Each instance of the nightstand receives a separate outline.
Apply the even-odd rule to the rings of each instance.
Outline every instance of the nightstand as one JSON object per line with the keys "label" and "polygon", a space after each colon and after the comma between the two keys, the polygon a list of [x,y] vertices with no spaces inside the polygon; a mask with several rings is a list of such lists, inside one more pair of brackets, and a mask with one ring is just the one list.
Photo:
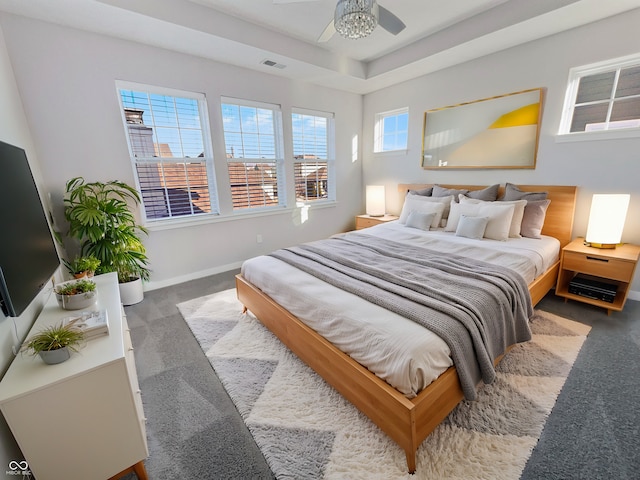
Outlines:
{"label": "nightstand", "polygon": [[[613,311],[619,311],[623,309],[640,255],[640,246],[629,244],[623,244],[613,249],[603,249],[585,246],[583,238],[577,238],[562,249],[560,266],[556,288],[556,295],[575,300],[605,308],[609,314]],[[615,297],[611,303],[601,299],[587,291],[584,295],[569,292],[569,283],[577,273],[589,280],[593,280],[617,286]]]}
{"label": "nightstand", "polygon": [[396,220],[400,217],[394,215],[372,216],[364,214],[356,216],[355,225],[356,223],[356,230],[357,230],[373,226],[378,224],[383,223],[390,221]]}

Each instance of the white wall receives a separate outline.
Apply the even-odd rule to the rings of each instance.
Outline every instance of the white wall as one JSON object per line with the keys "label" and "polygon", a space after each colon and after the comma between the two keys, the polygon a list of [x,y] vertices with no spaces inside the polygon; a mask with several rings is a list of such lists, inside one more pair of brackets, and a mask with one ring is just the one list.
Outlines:
{"label": "white wall", "polygon": [[[40,187],[42,180],[28,124],[14,77],[12,66],[6,48],[3,32],[0,27],[0,106],[0,140],[25,149],[36,182]],[[0,379],[13,359],[12,347],[16,343],[22,342],[47,299],[50,291],[38,296],[19,318],[7,318],[0,314]],[[4,472],[10,461],[20,461],[24,459],[8,428],[3,416],[0,414],[0,472]]]}
{"label": "white wall", "polygon": [[[640,37],[635,33],[640,22],[640,9],[628,13],[517,47],[397,85],[366,95],[364,100],[363,143],[364,184],[383,184],[387,186],[387,201],[389,213],[401,210],[401,196],[397,194],[397,183],[449,183],[486,185],[496,183],[577,185],[579,189],[574,224],[574,237],[585,235],[592,193],[632,193],[623,241],[640,244],[640,138],[564,143],[556,142],[569,68],[640,52]],[[546,89],[537,162],[535,170],[452,170],[444,171],[424,170],[420,168],[422,141],[423,115],[426,110],[538,87]],[[409,143],[407,152],[397,155],[373,154],[374,114],[409,106]],[[640,271],[637,271],[632,287],[634,298],[640,300]]]}
{"label": "white wall", "polygon": [[[207,99],[216,161],[223,164],[225,157],[221,125],[220,96],[227,96],[279,104],[286,114],[293,107],[335,112],[336,122],[337,184],[337,206],[327,208],[311,209],[308,221],[300,223],[300,211],[290,211],[265,217],[255,217],[168,230],[154,230],[145,240],[152,269],[151,288],[161,286],[236,267],[245,259],[281,247],[324,237],[352,227],[355,215],[362,211],[361,162],[352,162],[351,150],[352,138],[361,132],[362,96],[333,90],[148,46],[6,14],[0,17],[13,67],[42,167],[46,191],[52,194],[57,216],[61,218],[61,198],[65,182],[75,176],[84,176],[88,181],[117,179],[133,184],[134,180],[116,94],[115,80],[123,80],[205,93]],[[218,172],[218,185],[225,183],[226,170]],[[263,243],[257,244],[257,233],[262,235]]]}
{"label": "white wall", "polygon": [[[602,192],[629,192],[633,194],[623,241],[640,243],[640,157],[640,139],[557,144],[555,140],[569,68],[640,51],[640,38],[635,34],[640,18],[640,10],[495,54],[367,95],[362,97],[146,46],[0,13],[0,139],[25,148],[41,191],[52,193],[59,214],[65,180],[80,174],[90,180],[133,180],[114,84],[118,79],[206,93],[216,156],[224,159],[219,113],[219,97],[230,96],[280,104],[286,112],[291,106],[336,112],[338,183],[338,206],[310,211],[310,219],[302,225],[296,212],[152,232],[146,241],[153,268],[152,285],[160,286],[237,266],[243,259],[284,246],[326,236],[353,226],[353,216],[363,211],[362,184],[387,184],[389,211],[399,211],[401,204],[395,188],[399,182],[426,182],[488,184],[496,182],[571,184],[580,186],[574,229],[575,235],[584,235],[591,193]],[[536,87],[547,88],[536,170],[426,171],[419,167],[424,110]],[[372,154],[374,114],[406,106],[410,108],[409,149],[403,155],[376,155]],[[3,317],[0,321],[0,375],[12,360],[13,322]],[[0,466],[21,456],[4,422],[0,419]],[[22,341],[43,303],[40,297],[15,324]],[[351,161],[351,143],[354,135],[362,136],[363,163]],[[640,295],[640,273],[631,287]],[[256,245],[257,233],[263,234],[264,242]]]}

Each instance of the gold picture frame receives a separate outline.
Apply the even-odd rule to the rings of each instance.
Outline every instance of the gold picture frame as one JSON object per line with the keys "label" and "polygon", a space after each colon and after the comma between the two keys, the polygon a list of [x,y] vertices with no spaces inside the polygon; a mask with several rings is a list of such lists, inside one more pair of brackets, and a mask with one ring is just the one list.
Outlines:
{"label": "gold picture frame", "polygon": [[423,140],[421,164],[423,169],[534,169],[536,164],[540,125],[542,114],[543,88],[536,88],[430,110],[424,113]]}

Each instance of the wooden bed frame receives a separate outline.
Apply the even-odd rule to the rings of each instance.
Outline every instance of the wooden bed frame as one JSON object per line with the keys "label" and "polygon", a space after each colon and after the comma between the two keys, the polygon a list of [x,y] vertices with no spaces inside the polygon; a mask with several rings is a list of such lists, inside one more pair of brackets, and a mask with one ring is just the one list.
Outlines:
{"label": "wooden bed frame", "polygon": [[[377,425],[405,451],[409,473],[413,473],[416,468],[416,452],[420,444],[446,417],[464,397],[455,367],[451,367],[414,398],[409,400],[401,393],[337,348],[238,274],[236,281],[238,299],[294,353]],[[532,185],[518,187],[524,191],[547,191],[551,202],[548,208],[542,233],[557,238],[562,248],[571,241],[576,192],[577,188],[573,186],[548,186]],[[528,286],[533,304],[537,304],[556,283],[559,261]],[[409,189],[421,189],[430,185],[404,184],[398,187],[403,197]],[[481,189],[485,186],[453,185],[441,185],[447,188]]]}

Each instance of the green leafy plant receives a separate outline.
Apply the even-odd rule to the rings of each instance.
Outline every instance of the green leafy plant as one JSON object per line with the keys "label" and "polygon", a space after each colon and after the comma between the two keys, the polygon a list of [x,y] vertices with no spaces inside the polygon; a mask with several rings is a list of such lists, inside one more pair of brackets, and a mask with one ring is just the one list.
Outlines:
{"label": "green leafy plant", "polygon": [[100,265],[101,261],[94,256],[77,256],[71,261],[62,260],[64,264],[70,273],[75,275],[80,274],[87,272],[93,274],[97,270]]}
{"label": "green leafy plant", "polygon": [[96,290],[96,284],[92,281],[84,279],[81,279],[76,281],[70,282],[66,282],[55,287],[55,292],[60,295],[73,295],[90,292]]}
{"label": "green leafy plant", "polygon": [[23,345],[23,349],[28,351],[32,354],[35,355],[43,351],[49,351],[67,347],[73,351],[77,351],[77,347],[84,339],[84,333],[79,328],[75,326],[75,320],[67,324],[61,323],[46,328],[37,333],[26,341]]}
{"label": "green leafy plant", "polygon": [[138,278],[149,280],[150,272],[145,248],[139,235],[148,233],[146,229],[138,224],[130,207],[140,203],[139,193],[132,187],[120,181],[98,182],[86,183],[83,177],[74,177],[66,183],[64,203],[65,209],[65,217],[69,223],[69,236],[78,239],[81,243],[81,256],[95,256],[101,263],[95,273],[117,272],[119,281],[123,283]]}

